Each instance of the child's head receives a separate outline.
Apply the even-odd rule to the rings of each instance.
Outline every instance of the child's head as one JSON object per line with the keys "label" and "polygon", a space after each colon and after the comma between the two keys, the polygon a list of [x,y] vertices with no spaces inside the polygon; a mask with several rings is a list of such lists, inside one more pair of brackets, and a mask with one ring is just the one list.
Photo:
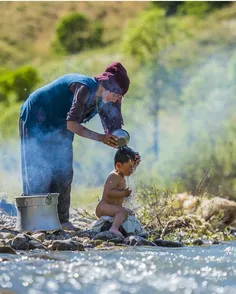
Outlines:
{"label": "child's head", "polygon": [[115,168],[125,176],[130,176],[132,173],[134,169],[135,165],[135,158],[136,154],[135,151],[130,148],[126,146],[125,147],[119,148],[116,153],[114,158],[114,162]]}

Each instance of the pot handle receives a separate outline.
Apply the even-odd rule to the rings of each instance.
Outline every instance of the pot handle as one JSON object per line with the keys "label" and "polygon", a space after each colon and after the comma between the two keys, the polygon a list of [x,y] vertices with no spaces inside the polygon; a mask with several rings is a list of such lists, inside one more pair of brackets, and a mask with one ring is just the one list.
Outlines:
{"label": "pot handle", "polygon": [[50,193],[49,192],[45,200],[45,204],[50,205],[52,204],[52,197]]}

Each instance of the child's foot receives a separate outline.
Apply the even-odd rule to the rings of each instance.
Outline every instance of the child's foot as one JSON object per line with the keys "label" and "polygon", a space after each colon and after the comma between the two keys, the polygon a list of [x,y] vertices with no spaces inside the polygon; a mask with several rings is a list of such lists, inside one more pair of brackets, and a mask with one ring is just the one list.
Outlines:
{"label": "child's foot", "polygon": [[114,228],[110,228],[109,231],[110,232],[123,238],[124,238],[124,237],[121,232],[117,229]]}

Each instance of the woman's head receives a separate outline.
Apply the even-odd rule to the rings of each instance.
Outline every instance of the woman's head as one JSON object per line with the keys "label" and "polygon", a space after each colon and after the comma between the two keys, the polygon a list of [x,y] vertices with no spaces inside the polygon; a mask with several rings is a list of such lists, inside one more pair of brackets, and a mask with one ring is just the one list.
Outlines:
{"label": "woman's head", "polygon": [[104,91],[102,95],[104,102],[110,102],[108,101],[116,102],[119,98],[121,99],[125,94],[128,90],[130,82],[129,78],[128,77],[126,69],[118,62],[114,62],[106,68],[105,72],[98,76],[94,78],[101,83],[100,84],[104,89]]}

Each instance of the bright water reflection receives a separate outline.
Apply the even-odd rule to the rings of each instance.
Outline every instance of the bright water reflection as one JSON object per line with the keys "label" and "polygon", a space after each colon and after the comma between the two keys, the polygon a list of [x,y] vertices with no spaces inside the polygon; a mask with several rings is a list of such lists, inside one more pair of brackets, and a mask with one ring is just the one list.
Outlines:
{"label": "bright water reflection", "polygon": [[166,248],[140,247],[118,251],[95,251],[74,253],[70,252],[58,253],[50,253],[49,255],[61,260],[49,260],[32,258],[29,256],[36,253],[34,252],[27,255],[10,256],[2,254],[0,258],[7,257],[11,261],[1,262],[0,273],[0,288],[10,289],[15,293],[39,294],[44,293],[95,293],[102,294],[133,293],[177,293],[186,294],[197,293],[236,294],[236,243],[228,243],[223,245],[216,245],[209,247],[189,247],[172,249]]}

